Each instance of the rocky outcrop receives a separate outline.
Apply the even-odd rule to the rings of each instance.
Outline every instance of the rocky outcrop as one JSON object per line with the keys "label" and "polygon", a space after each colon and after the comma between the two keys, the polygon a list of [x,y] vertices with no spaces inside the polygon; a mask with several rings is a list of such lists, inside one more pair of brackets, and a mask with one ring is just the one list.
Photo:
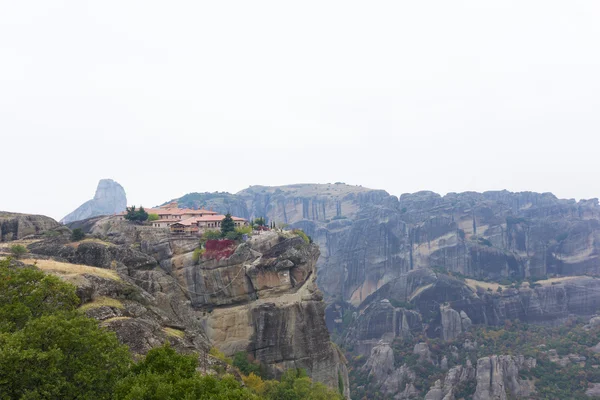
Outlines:
{"label": "rocky outcrop", "polygon": [[103,179],[99,181],[94,198],[86,202],[69,214],[63,218],[60,222],[65,224],[97,216],[106,215],[110,215],[125,211],[127,204],[127,200],[125,192],[122,186],[116,182],[110,179]]}
{"label": "rocky outcrop", "polygon": [[[548,324],[566,320],[569,315],[593,316],[600,305],[600,279],[586,276],[558,278],[539,281],[532,287],[526,283],[517,288],[506,287],[501,291],[491,289],[486,282],[460,279],[426,269],[420,269],[408,273],[386,284],[370,297],[359,310],[358,317],[346,333],[346,342],[353,345],[361,354],[367,354],[363,349],[370,350],[369,343],[375,343],[379,340],[402,335],[400,330],[392,328],[393,324],[398,324],[398,316],[394,321],[391,302],[410,305],[415,308],[412,328],[409,330],[413,335],[424,330],[431,337],[440,337],[446,340],[453,340],[468,330],[472,324],[501,325],[506,321],[516,319],[531,323]],[[431,315],[430,310],[438,308],[440,313],[423,324],[417,323],[421,315]]]}
{"label": "rocky outcrop", "polygon": [[153,268],[158,265],[155,259],[141,252],[125,246],[118,246],[108,242],[93,241],[89,241],[70,243],[64,238],[58,238],[45,241],[37,242],[28,246],[30,252],[35,254],[48,256],[60,259],[75,264],[82,264],[100,268],[115,269],[119,267],[123,267],[135,269],[146,269]]}
{"label": "rocky outcrop", "polygon": [[30,235],[35,235],[43,233],[59,227],[60,224],[51,218],[45,216],[4,212],[0,211],[0,242],[18,240]]}
{"label": "rocky outcrop", "polygon": [[453,340],[459,336],[462,333],[468,330],[472,324],[472,321],[464,311],[457,312],[448,305],[442,305],[440,308],[441,319],[442,337],[445,340]]}
{"label": "rocky outcrop", "polygon": [[[292,232],[262,232],[236,248],[230,257],[219,259],[204,256],[197,265],[192,256],[194,250],[198,245],[198,238],[181,238],[170,235],[168,231],[117,220],[113,217],[91,219],[80,223],[81,228],[94,238],[71,244],[64,239],[48,240],[33,244],[30,249],[34,253],[74,263],[118,270],[122,277],[153,297],[154,304],[168,320],[183,328],[202,331],[208,342],[230,355],[240,351],[249,352],[276,376],[290,368],[303,368],[317,381],[337,390],[341,381],[346,397],[349,397],[349,379],[343,355],[331,341],[325,324],[323,296],[316,286],[316,265],[320,249]],[[126,337],[139,338],[131,344],[141,349],[152,345],[165,326],[147,321],[123,319],[117,310],[103,310],[99,315],[115,317],[113,325]]]}
{"label": "rocky outcrop", "polygon": [[425,396],[425,400],[450,400],[455,399],[455,395],[458,395],[457,391],[459,385],[474,381],[476,377],[476,370],[468,360],[465,366],[461,365],[456,366],[450,369],[446,375],[443,381],[439,380],[435,382],[434,386],[429,390]]}
{"label": "rocky outcrop", "polygon": [[322,295],[316,286],[315,268],[319,253],[317,245],[305,243],[301,237],[291,234],[266,232],[255,236],[247,242],[239,246],[230,258],[219,260],[206,259],[199,264],[173,268],[173,273],[188,293],[192,306],[204,312],[201,320],[210,340],[229,356],[238,351],[247,351],[266,366],[276,375],[289,368],[304,368],[314,379],[337,389],[339,378],[348,388],[348,374],[342,356],[331,342],[325,323]]}
{"label": "rocky outcrop", "polygon": [[401,307],[394,307],[388,299],[384,299],[380,301],[373,302],[357,315],[357,319],[352,325],[346,335],[346,343],[353,346],[358,353],[368,356],[372,348],[382,340],[390,343],[396,338],[410,338],[416,334],[420,334],[423,330],[422,318],[419,312],[415,310],[411,310]]}
{"label": "rocky outcrop", "polygon": [[473,399],[476,400],[506,400],[508,391],[513,397],[522,398],[530,395],[531,386],[529,381],[519,379],[519,370],[534,368],[536,364],[536,359],[526,359],[522,356],[495,356],[485,357],[478,360],[477,367],[477,374],[476,378],[477,382],[476,390]]}
{"label": "rocky outcrop", "polygon": [[405,365],[395,369],[393,350],[389,344],[383,342],[373,348],[370,356],[363,368],[365,370],[369,371],[369,376],[372,376],[379,386],[381,392],[395,399],[408,399],[413,398],[418,395],[419,391],[415,388],[414,383],[416,376],[415,372]]}
{"label": "rocky outcrop", "polygon": [[399,199],[384,192],[341,184],[321,185],[306,184],[277,187],[251,187],[236,195],[245,199],[250,216],[266,216],[269,220],[280,221],[302,228],[319,244],[323,254],[319,264],[319,284],[328,298],[335,295],[357,306],[387,283],[412,270],[427,267],[435,267],[477,278],[520,278],[553,274],[567,275],[600,274],[600,241],[595,239],[600,233],[600,208],[596,199],[587,201],[561,200],[548,193],[512,193],[507,191],[454,193],[442,196],[428,191],[402,195]]}

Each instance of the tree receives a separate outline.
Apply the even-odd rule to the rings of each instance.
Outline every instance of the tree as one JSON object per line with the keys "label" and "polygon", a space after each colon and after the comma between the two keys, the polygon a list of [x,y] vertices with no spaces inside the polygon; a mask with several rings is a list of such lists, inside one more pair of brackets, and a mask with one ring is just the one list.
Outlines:
{"label": "tree", "polygon": [[126,209],[126,215],[123,217],[127,220],[134,222],[143,222],[147,220],[148,220],[149,214],[145,211],[143,207],[141,207],[138,209],[134,206],[131,207]]}
{"label": "tree", "polygon": [[266,226],[266,222],[264,217],[259,217],[254,220],[254,225],[257,226]]}
{"label": "tree", "polygon": [[137,213],[138,217],[138,221],[142,222],[148,220],[149,215],[144,209],[141,205],[140,208]]}
{"label": "tree", "polygon": [[24,246],[19,244],[15,244],[10,247],[10,251],[13,256],[18,259],[19,258],[20,258],[27,253],[27,248]]}
{"label": "tree", "polygon": [[77,228],[73,230],[71,234],[71,241],[75,241],[74,242],[82,240],[85,238],[85,233],[79,228]]}
{"label": "tree", "polygon": [[0,393],[7,399],[111,399],[115,383],[125,375],[131,362],[131,356],[126,346],[119,344],[116,335],[99,327],[96,320],[71,313],[64,313],[32,319],[20,330],[10,335],[5,335],[0,343]]}
{"label": "tree", "polygon": [[148,219],[146,219],[150,222],[159,220],[160,218],[158,214],[151,213],[149,214],[148,215]]}
{"label": "tree", "polygon": [[235,224],[232,218],[230,213],[227,213],[224,219],[222,220],[221,225],[221,235],[222,237],[226,237],[228,233],[233,232],[235,232]]}
{"label": "tree", "polygon": [[0,263],[0,332],[12,332],[23,328],[28,320],[61,311],[73,311],[79,304],[79,299],[76,294],[75,286],[64,282],[55,276],[48,275],[37,269],[29,267],[25,268],[10,268],[10,260],[5,260]]}
{"label": "tree", "polygon": [[114,399],[174,400],[179,399],[220,399],[259,400],[256,396],[246,389],[230,375],[218,379],[212,376],[203,376],[196,372],[197,357],[193,355],[180,355],[166,343],[164,346],[151,350],[143,361],[132,368],[132,373],[116,385]]}

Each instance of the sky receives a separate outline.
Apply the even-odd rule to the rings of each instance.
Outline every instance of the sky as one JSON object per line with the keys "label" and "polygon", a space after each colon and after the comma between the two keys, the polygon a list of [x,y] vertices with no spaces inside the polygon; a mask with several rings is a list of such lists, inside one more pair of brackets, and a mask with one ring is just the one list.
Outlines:
{"label": "sky", "polygon": [[394,195],[422,190],[449,192],[497,190],[552,192],[563,198],[600,198],[597,161],[600,127],[600,4],[597,0],[457,1],[166,1],[0,0],[0,210],[48,215],[59,219],[93,196],[99,178],[112,178],[124,186],[130,204],[156,205],[189,192],[238,191],[252,185],[343,182],[385,190]]}

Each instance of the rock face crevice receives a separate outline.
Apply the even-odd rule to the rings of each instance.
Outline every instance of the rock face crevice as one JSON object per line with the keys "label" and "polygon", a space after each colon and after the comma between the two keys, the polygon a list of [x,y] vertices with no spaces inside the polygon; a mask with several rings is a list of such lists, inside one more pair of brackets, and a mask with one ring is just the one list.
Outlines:
{"label": "rock face crevice", "polygon": [[125,211],[127,204],[127,200],[125,192],[122,186],[116,182],[110,179],[103,179],[99,181],[94,198],[84,203],[75,210],[63,218],[60,222],[65,224],[90,218],[103,215],[111,215]]}

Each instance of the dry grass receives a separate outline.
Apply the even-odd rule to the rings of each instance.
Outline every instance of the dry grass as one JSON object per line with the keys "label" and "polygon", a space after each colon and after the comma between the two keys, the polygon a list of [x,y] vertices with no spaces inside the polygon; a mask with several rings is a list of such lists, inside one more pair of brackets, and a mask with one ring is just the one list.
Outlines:
{"label": "dry grass", "polygon": [[42,270],[59,274],[73,274],[77,275],[88,274],[117,281],[122,280],[115,271],[83,265],[66,263],[50,260],[23,259],[22,261],[27,264],[34,264]]}
{"label": "dry grass", "polygon": [[124,307],[121,301],[108,297],[99,297],[94,300],[81,306],[79,309],[84,312],[88,310],[97,308],[105,306],[114,308],[123,309]]}
{"label": "dry grass", "polygon": [[579,278],[579,276],[567,276],[563,277],[560,277],[537,281],[534,283],[539,284],[540,284],[544,286],[552,285],[554,283],[559,283],[564,282],[570,280]]}
{"label": "dry grass", "polygon": [[465,279],[465,283],[476,292],[478,286],[485,290],[490,289],[495,292],[500,286],[504,289],[508,286],[497,284],[499,283],[487,282],[479,281],[471,279]]}
{"label": "dry grass", "polygon": [[165,327],[161,329],[165,332],[168,336],[175,337],[183,339],[185,336],[185,332],[174,328],[166,327]]}

